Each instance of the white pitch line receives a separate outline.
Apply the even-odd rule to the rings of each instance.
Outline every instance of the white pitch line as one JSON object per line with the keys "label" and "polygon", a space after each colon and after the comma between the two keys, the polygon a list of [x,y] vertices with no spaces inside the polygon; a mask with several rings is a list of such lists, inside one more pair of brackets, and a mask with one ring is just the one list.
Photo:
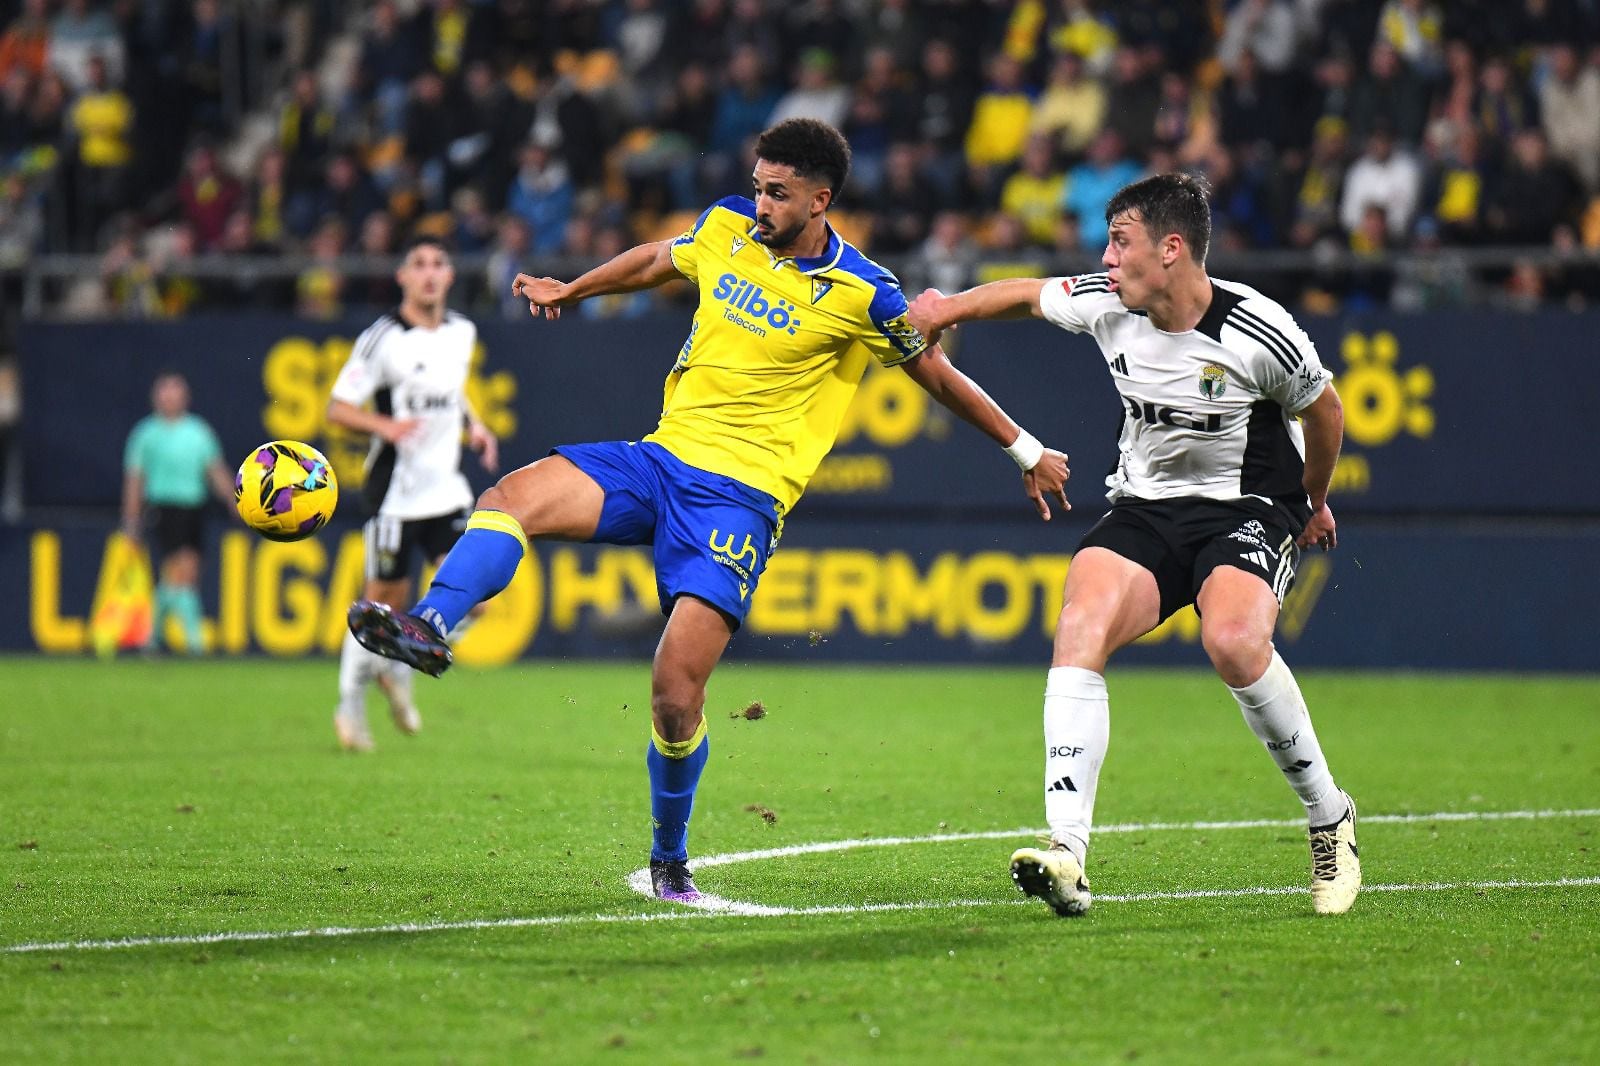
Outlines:
{"label": "white pitch line", "polygon": [[[868,837],[721,854],[690,860],[689,865],[695,870],[752,861],[851,850],[855,848],[1035,837],[1046,831],[1032,827],[1021,827],[1016,829],[892,837]],[[1442,812],[1422,814],[1361,815],[1361,825],[1475,821],[1532,820],[1600,816],[1600,808],[1588,809],[1556,809],[1501,812]],[[1164,831],[1208,831],[1262,828],[1305,828],[1305,820],[1257,820],[1125,823],[1093,827],[1095,835]],[[649,895],[647,869],[630,874],[630,880],[644,874],[645,895]]]}
{"label": "white pitch line", "polygon": [[[756,909],[744,911],[681,908],[668,911],[619,915],[567,915],[425,923],[404,923],[367,927],[334,927],[280,931],[228,932],[183,936],[156,936],[101,940],[22,943],[0,948],[0,954],[123,949],[150,946],[184,946],[342,938],[375,935],[526,928],[703,920],[718,917],[796,917],[1024,906],[1037,905],[1029,899],[965,899],[788,908],[745,905]],[[1431,892],[1465,890],[1559,888],[1600,886],[1600,876],[1543,880],[1511,880],[1449,883],[1379,884],[1363,886],[1362,892]],[[1259,886],[1246,888],[1095,895],[1095,903],[1163,902],[1202,899],[1305,895],[1310,891],[1304,886],[1271,887]]]}
{"label": "white pitch line", "polygon": [[[1030,900],[953,900],[786,908],[707,896],[698,903],[669,910],[631,914],[562,915],[273,931],[245,931],[187,935],[28,943],[0,946],[0,954],[124,949],[151,946],[200,946],[214,944],[270,942],[380,935],[584,925],[627,924],[734,916],[753,917],[814,916],[1030,905]],[[696,869],[771,858],[894,845],[1010,838],[1035,835],[1036,829],[1023,828],[1015,830],[856,839],[709,856],[689,863]],[[1365,824],[1522,820],[1600,816],[1600,808],[1502,812],[1445,812],[1426,814],[1362,816]],[[1362,892],[1426,892],[1464,890],[1585,887],[1600,885],[1600,877],[1535,880],[1365,885]],[[1262,887],[1096,895],[1098,903],[1181,901],[1189,899],[1295,895],[1309,892],[1306,887]],[[1304,821],[1252,820],[1227,822],[1133,823],[1096,827],[1097,834],[1171,830],[1209,830],[1301,827]],[[651,895],[647,868],[628,875],[628,886],[645,895]]]}

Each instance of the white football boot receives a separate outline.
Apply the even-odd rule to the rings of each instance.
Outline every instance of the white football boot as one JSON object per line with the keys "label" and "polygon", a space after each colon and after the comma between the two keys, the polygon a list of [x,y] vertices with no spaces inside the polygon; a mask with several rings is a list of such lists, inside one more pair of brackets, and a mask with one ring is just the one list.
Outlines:
{"label": "white football boot", "polygon": [[333,721],[339,745],[345,751],[360,753],[371,752],[375,747],[364,717],[359,719],[353,715],[348,715],[341,709],[335,713]]}
{"label": "white football boot", "polygon": [[1022,848],[1013,853],[1010,864],[1012,878],[1020,890],[1049,904],[1056,914],[1063,917],[1076,917],[1085,914],[1091,903],[1091,895],[1082,865],[1077,858],[1063,843],[1052,842],[1048,849]]}
{"label": "white football boot", "polygon": [[1309,837],[1312,866],[1311,894],[1316,913],[1327,915],[1343,914],[1352,907],[1362,883],[1362,878],[1356,836],[1356,803],[1346,794],[1349,807],[1345,815],[1334,824],[1310,827]]}

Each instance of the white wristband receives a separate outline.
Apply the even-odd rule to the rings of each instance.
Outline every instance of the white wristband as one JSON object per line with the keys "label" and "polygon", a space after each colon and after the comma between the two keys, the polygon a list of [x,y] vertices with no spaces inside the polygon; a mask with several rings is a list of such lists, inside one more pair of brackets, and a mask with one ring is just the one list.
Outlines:
{"label": "white wristband", "polygon": [[1044,447],[1039,441],[1025,430],[1021,430],[1015,441],[1004,449],[1023,471],[1031,470],[1042,458]]}

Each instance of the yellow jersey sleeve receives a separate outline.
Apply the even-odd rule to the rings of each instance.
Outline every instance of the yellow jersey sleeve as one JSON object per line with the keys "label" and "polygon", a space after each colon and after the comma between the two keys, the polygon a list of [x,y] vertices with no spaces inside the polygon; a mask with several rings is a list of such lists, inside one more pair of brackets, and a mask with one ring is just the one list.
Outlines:
{"label": "yellow jersey sleeve", "polygon": [[664,387],[662,417],[656,430],[645,438],[663,446],[688,465],[730,477],[773,497],[785,511],[797,500],[832,444],[870,359],[889,367],[909,362],[928,347],[927,342],[906,320],[907,301],[894,275],[867,259],[830,229],[824,253],[812,258],[778,257],[756,238],[753,202],[744,197],[729,197],[713,205],[670,246],[675,266],[696,284],[699,300],[694,320]]}
{"label": "yellow jersey sleeve", "polygon": [[671,258],[678,271],[691,281],[699,281],[700,244],[698,240],[709,219],[720,209],[738,211],[738,204],[744,199],[739,197],[728,197],[703,211],[691,228],[673,240],[670,249]]}

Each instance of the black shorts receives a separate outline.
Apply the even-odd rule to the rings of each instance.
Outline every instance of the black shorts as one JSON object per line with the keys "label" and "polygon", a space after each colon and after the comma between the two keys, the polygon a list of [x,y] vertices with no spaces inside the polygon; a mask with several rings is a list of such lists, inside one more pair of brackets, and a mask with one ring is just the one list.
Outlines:
{"label": "black shorts", "polygon": [[433,561],[445,555],[460,537],[470,516],[469,509],[460,512],[420,519],[402,519],[381,515],[369,519],[363,527],[367,580],[391,581],[409,578],[412,574],[418,553],[424,561]]}
{"label": "black shorts", "polygon": [[180,549],[191,549],[197,552],[202,549],[204,508],[162,505],[155,505],[151,507],[155,535],[154,539],[158,555],[162,557]]}
{"label": "black shorts", "polygon": [[1149,570],[1155,576],[1160,594],[1161,620],[1194,603],[1200,588],[1215,567],[1229,565],[1256,575],[1268,584],[1280,604],[1294,580],[1299,554],[1287,517],[1276,506],[1256,500],[1219,501],[1193,497],[1173,500],[1121,500],[1090,530],[1078,547],[1103,547]]}

